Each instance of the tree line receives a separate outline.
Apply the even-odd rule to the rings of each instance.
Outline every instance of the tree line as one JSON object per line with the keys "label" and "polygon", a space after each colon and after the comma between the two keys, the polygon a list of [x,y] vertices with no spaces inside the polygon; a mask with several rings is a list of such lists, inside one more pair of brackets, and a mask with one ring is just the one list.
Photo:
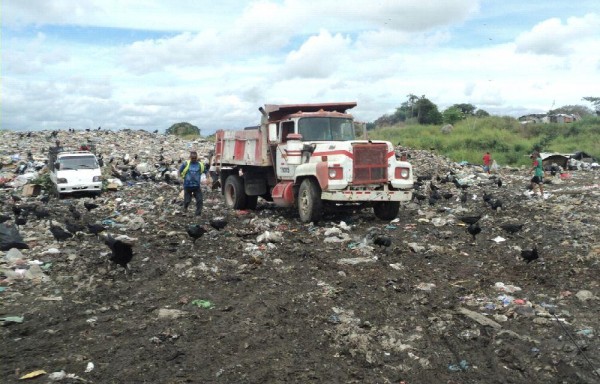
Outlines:
{"label": "tree line", "polygon": [[[440,112],[437,105],[431,101],[424,95],[420,97],[413,94],[409,94],[406,100],[397,108],[393,114],[386,114],[378,118],[372,123],[367,124],[367,129],[370,130],[380,127],[397,125],[401,123],[427,125],[449,124],[453,124],[468,117],[486,117],[491,115],[487,111],[478,108],[472,104],[466,103],[455,104]],[[580,105],[569,105],[548,111],[548,114],[557,114],[561,113],[570,114],[577,114],[582,117],[594,114],[591,108]],[[583,100],[587,101],[594,105],[596,110],[596,114],[600,115],[600,97],[584,97]]]}

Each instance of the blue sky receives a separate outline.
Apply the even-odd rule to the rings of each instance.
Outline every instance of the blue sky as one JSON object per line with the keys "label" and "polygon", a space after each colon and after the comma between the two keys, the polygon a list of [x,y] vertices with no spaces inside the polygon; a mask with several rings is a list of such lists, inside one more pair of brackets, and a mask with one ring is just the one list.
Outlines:
{"label": "blue sky", "polygon": [[218,129],[234,129],[256,124],[260,118],[256,108],[264,104],[314,102],[356,101],[359,105],[351,111],[359,121],[371,121],[396,109],[410,94],[425,95],[442,110],[455,103],[470,103],[493,114],[515,116],[546,111],[554,105],[590,105],[581,99],[586,96],[600,96],[600,8],[595,0],[545,2],[456,0],[385,0],[377,2],[358,0],[285,1],[99,0],[2,0],[1,5],[1,72],[0,129],[22,130],[88,128],[164,130],[175,122],[186,121],[196,125],[207,135]]}

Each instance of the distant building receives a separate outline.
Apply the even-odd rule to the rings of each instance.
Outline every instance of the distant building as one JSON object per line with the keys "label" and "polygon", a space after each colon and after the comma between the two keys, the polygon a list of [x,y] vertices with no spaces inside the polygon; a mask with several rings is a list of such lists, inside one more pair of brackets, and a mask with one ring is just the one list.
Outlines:
{"label": "distant building", "polygon": [[551,123],[571,123],[575,121],[580,120],[580,116],[575,114],[555,114],[553,115],[549,115],[549,119]]}
{"label": "distant building", "polygon": [[518,119],[521,123],[522,124],[530,124],[545,123],[547,119],[547,114],[528,114],[530,115],[525,115],[518,118]]}
{"label": "distant building", "polygon": [[571,123],[579,120],[582,118],[577,114],[551,114],[553,115],[545,114],[528,114],[530,115],[525,115],[518,118],[521,124],[525,125],[526,124],[551,123],[560,123],[558,124]]}

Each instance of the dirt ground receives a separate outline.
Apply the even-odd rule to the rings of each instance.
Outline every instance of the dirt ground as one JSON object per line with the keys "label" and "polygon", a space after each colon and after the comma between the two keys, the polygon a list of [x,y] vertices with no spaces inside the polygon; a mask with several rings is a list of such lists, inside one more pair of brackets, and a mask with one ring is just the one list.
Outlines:
{"label": "dirt ground", "polygon": [[[28,259],[51,263],[45,271],[50,280],[5,280],[0,295],[0,317],[23,316],[23,323],[3,322],[0,354],[2,383],[9,383],[36,369],[48,372],[28,382],[51,382],[50,373],[64,371],[63,383],[521,383],[600,383],[600,345],[597,340],[600,321],[598,276],[600,255],[599,174],[595,171],[574,171],[562,184],[547,184],[548,200],[526,196],[527,171],[502,171],[502,188],[483,178],[468,189],[469,202],[460,204],[455,185],[436,180],[452,167],[435,169],[433,183],[455,196],[431,206],[426,202],[402,206],[397,220],[390,223],[376,220],[371,210],[329,212],[318,225],[302,224],[296,212],[260,201],[257,211],[226,211],[218,192],[206,191],[201,219],[180,215],[176,186],[145,181],[99,197],[100,208],[84,213],[84,223],[137,215],[145,220],[141,230],[115,224],[108,232],[136,237],[131,277],[107,261],[108,248],[92,235],[84,234],[57,244],[41,222],[26,225],[36,236],[27,236],[31,249],[22,251]],[[457,217],[469,213],[482,213],[481,232],[474,241]],[[70,198],[48,202],[56,221],[64,222],[69,204],[81,205],[83,199]],[[210,231],[192,245],[184,229],[190,222],[202,223]],[[481,200],[483,190],[503,200],[503,209],[495,213]],[[536,243],[541,257],[527,265],[520,257],[520,248],[529,249]],[[391,247],[375,247],[368,239],[368,233],[384,234],[392,239]],[[524,229],[514,236],[498,227],[505,222],[524,223]],[[207,224],[215,216],[226,216],[229,225],[217,232]],[[418,159],[414,156],[416,173],[425,174]],[[2,212],[11,211],[6,192]],[[61,253],[43,253],[55,246]],[[501,235],[506,241],[491,241]]]}

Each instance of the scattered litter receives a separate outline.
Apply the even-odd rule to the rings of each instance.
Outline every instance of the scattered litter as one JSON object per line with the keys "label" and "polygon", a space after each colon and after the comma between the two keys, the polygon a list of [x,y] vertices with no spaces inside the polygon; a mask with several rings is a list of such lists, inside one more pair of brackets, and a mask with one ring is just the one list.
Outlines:
{"label": "scattered litter", "polygon": [[47,373],[47,372],[43,370],[36,370],[24,375],[19,378],[21,380],[34,378],[43,375]]}
{"label": "scattered litter", "polygon": [[420,245],[416,243],[408,243],[408,245],[413,252],[418,253],[425,250],[425,247]]}
{"label": "scattered litter", "polygon": [[496,282],[494,287],[498,290],[501,291],[509,293],[518,292],[516,291],[521,291],[521,288],[517,286],[511,285],[505,285],[504,283],[500,282]]}
{"label": "scattered litter", "polygon": [[491,240],[497,243],[500,243],[506,241],[506,239],[500,236],[498,236]]}
{"label": "scattered litter", "polygon": [[201,308],[207,309],[211,309],[214,308],[214,304],[210,301],[206,300],[201,300],[197,299],[199,300],[193,300],[191,303],[191,304]]}
{"label": "scattered litter", "polygon": [[583,329],[578,331],[577,330],[576,334],[586,336],[592,336],[594,333],[593,329]]}
{"label": "scattered litter", "polygon": [[374,262],[378,259],[375,257],[359,257],[355,258],[343,258],[336,261],[340,264],[350,265],[354,265],[364,263],[369,263]]}
{"label": "scattered litter", "polygon": [[579,290],[575,295],[580,301],[584,302],[590,300],[595,299],[595,296],[591,291],[587,290]]}
{"label": "scattered litter", "polygon": [[158,318],[161,319],[176,319],[187,315],[187,312],[175,309],[161,308],[158,312]]}
{"label": "scattered litter", "polygon": [[24,319],[24,317],[20,316],[8,316],[0,318],[0,322],[2,322],[2,325],[5,325],[13,323],[23,323]]}
{"label": "scattered litter", "polygon": [[259,235],[256,239],[257,243],[280,243],[284,241],[283,236],[281,232],[273,231],[274,232],[269,231],[265,231],[263,234]]}
{"label": "scattered litter", "polygon": [[462,360],[457,364],[449,364],[448,366],[448,370],[452,372],[466,371],[469,367],[468,363],[466,360]]}
{"label": "scattered litter", "polygon": [[424,291],[433,291],[431,290],[437,286],[433,283],[421,283],[416,286],[416,289]]}
{"label": "scattered litter", "polygon": [[513,303],[514,299],[514,297],[507,295],[499,295],[497,299],[502,302],[503,306],[505,307]]}

